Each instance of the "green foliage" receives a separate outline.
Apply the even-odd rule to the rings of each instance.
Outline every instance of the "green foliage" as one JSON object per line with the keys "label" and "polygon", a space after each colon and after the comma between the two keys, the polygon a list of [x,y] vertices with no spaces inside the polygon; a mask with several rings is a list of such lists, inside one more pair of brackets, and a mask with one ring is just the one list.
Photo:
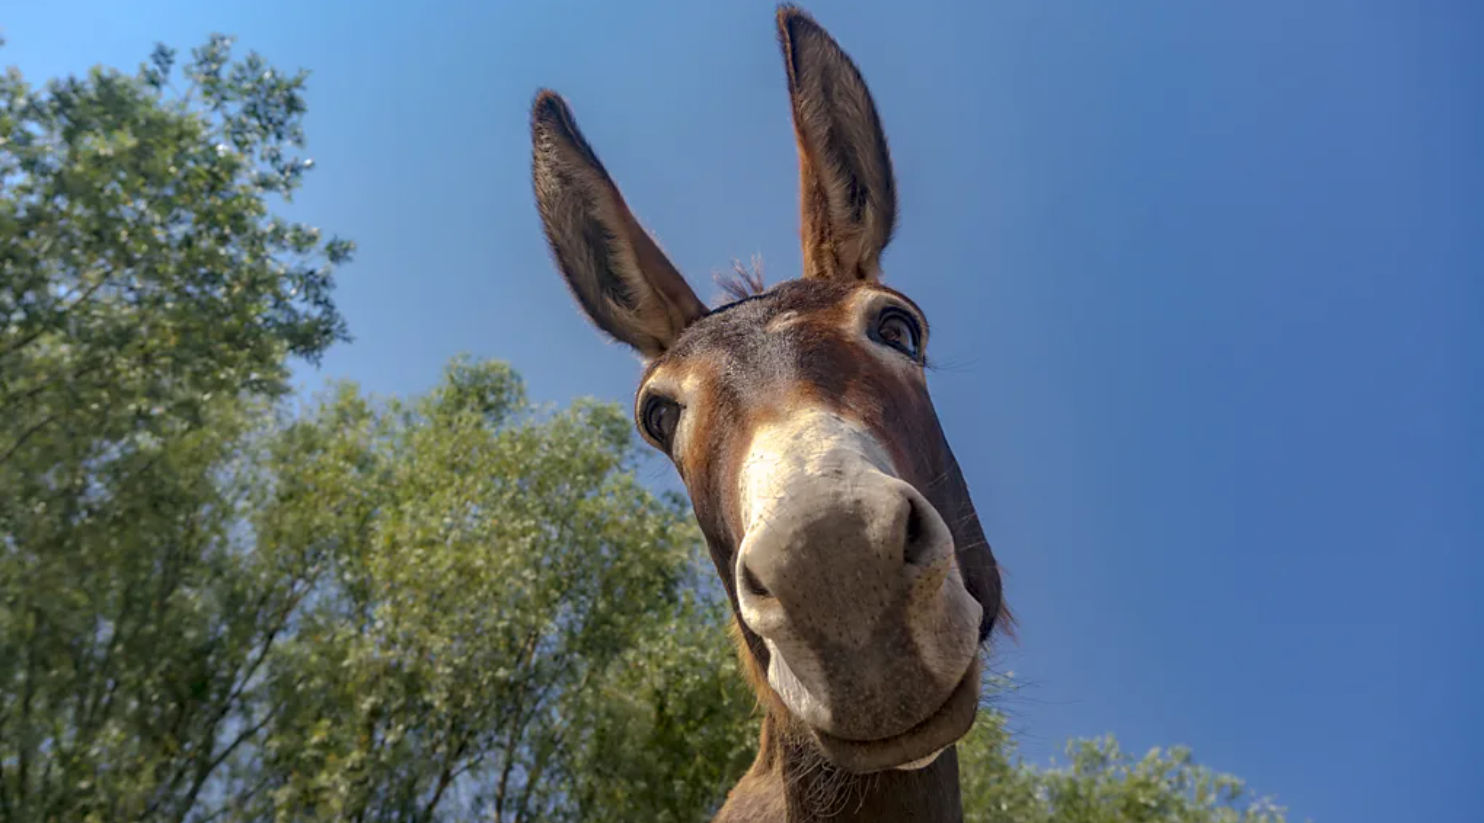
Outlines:
{"label": "green foliage", "polygon": [[748,705],[724,629],[724,612],[694,571],[700,541],[682,500],[656,496],[637,483],[631,424],[615,405],[581,402],[550,414],[529,407],[518,377],[504,364],[458,360],[433,392],[411,400],[378,400],[342,384],[304,415],[279,420],[251,408],[221,402],[193,428],[147,452],[153,466],[135,482],[107,487],[107,519],[69,525],[64,537],[73,565],[47,564],[10,552],[0,637],[7,646],[7,729],[21,729],[0,763],[5,789],[4,819],[287,820],[589,820],[643,806],[665,819],[696,819],[749,760]]}
{"label": "green foliage", "polygon": [[1113,737],[1069,741],[1066,750],[1069,764],[1042,770],[1014,759],[1014,744],[1006,730],[1004,715],[985,710],[968,739],[960,745],[961,779],[966,823],[1285,823],[1284,812],[1267,798],[1253,796],[1240,779],[1196,764],[1187,748],[1154,749],[1137,759],[1122,751]]}
{"label": "green foliage", "polygon": [[227,722],[250,713],[250,684],[294,592],[261,574],[254,557],[238,552],[231,534],[245,497],[228,466],[244,414],[218,403],[207,410],[206,425],[125,453],[94,472],[93,489],[39,500],[7,525],[0,565],[0,784],[5,796],[0,812],[14,820],[172,819],[202,789],[209,773],[235,749]]}
{"label": "green foliage", "polygon": [[731,611],[723,601],[688,596],[664,621],[662,630],[648,634],[616,662],[609,676],[587,692],[568,720],[578,737],[564,782],[571,804],[559,819],[597,823],[643,820],[657,823],[708,820],[754,758],[759,727],[756,700],[744,681],[727,629]]}
{"label": "green foliage", "polygon": [[213,774],[242,752],[243,735],[259,721],[256,695],[265,660],[303,587],[246,550],[238,524],[252,503],[246,434],[258,426],[266,398],[284,389],[287,353],[313,358],[343,332],[330,298],[330,265],[347,260],[351,247],[270,215],[270,200],[289,196],[308,164],[289,155],[301,143],[302,77],[276,74],[254,55],[233,62],[224,38],[198,49],[178,79],[165,48],[135,76],[101,69],[32,89],[13,68],[0,77],[0,816],[17,820],[180,819],[191,808]]}
{"label": "green foliage", "polygon": [[[219,394],[280,392],[286,383],[286,353],[313,359],[346,333],[330,298],[332,267],[349,259],[353,246],[344,240],[322,241],[319,230],[272,215],[271,202],[289,198],[312,163],[291,153],[302,144],[303,74],[285,76],[254,55],[233,62],[226,38],[215,37],[176,76],[172,52],[162,46],[135,76],[98,68],[84,78],[66,78],[33,90],[13,68],[0,77],[0,307],[0,469],[8,486],[32,478],[16,464],[85,459],[98,444],[151,432],[200,413],[202,404]],[[175,80],[188,84],[177,94]]]}
{"label": "green foliage", "polygon": [[699,539],[680,502],[656,497],[634,480],[631,424],[615,406],[583,403],[547,416],[529,409],[517,378],[505,365],[455,361],[438,390],[416,401],[373,403],[346,386],[284,433],[271,474],[281,480],[276,498],[257,519],[259,533],[277,543],[311,548],[306,561],[324,566],[328,579],[279,660],[271,681],[283,712],[265,738],[262,776],[271,787],[259,815],[288,819],[429,820],[465,816],[515,820],[558,819],[573,800],[565,782],[584,755],[582,714],[601,714],[589,697],[624,675],[642,640],[666,634],[666,625],[685,617],[685,575]]}

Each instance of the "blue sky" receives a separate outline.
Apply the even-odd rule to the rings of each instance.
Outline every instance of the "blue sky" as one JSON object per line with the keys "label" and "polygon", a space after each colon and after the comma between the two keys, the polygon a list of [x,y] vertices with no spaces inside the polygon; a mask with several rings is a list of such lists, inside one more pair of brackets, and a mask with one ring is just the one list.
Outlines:
{"label": "blue sky", "polygon": [[[1028,686],[1006,703],[1029,755],[1043,761],[1069,736],[1115,732],[1128,748],[1187,743],[1204,763],[1237,773],[1290,807],[1293,821],[1459,820],[1476,816],[1484,666],[1480,661],[1484,478],[1479,437],[1484,255],[1484,51],[1480,7],[1464,2],[1028,2],[901,3],[823,0],[807,5],[857,59],[876,95],[896,160],[903,218],[884,262],[889,281],[925,307],[934,327],[934,396],[996,550],[1021,627],[1019,644],[998,655]],[[543,402],[592,395],[627,403],[640,366],[585,326],[550,266],[529,193],[527,107],[538,85],[560,90],[635,209],[706,299],[716,295],[710,272],[760,252],[771,283],[799,270],[794,148],[769,2],[289,3],[146,2],[120,14],[103,1],[8,0],[0,12],[5,62],[36,80],[101,64],[134,67],[160,39],[184,50],[221,30],[285,68],[311,68],[309,152],[318,161],[294,214],[361,244],[337,294],[357,340],[332,352],[305,384],[347,376],[378,392],[421,391],[456,352],[512,360]],[[653,464],[650,480],[671,484],[668,466]]]}

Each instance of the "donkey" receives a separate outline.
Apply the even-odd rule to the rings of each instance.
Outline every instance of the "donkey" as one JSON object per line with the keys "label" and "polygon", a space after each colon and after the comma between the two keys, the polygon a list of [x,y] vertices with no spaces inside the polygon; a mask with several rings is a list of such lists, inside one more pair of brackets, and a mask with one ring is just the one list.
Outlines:
{"label": "donkey", "polygon": [[709,311],[632,213],[559,94],[539,91],[532,111],[533,190],[555,264],[582,310],[601,331],[638,351],[645,362],[634,405],[638,432],[671,459],[683,481],[733,611],[740,658],[764,710],[759,754],[719,811],[718,823],[793,821],[961,821],[956,743],[971,729],[982,688],[979,654],[1003,612],[1000,573],[928,394],[924,369],[929,324],[917,304],[882,282],[880,258],[894,231],[896,203],[892,165],[873,99],[853,61],[809,14],[787,4],[777,10],[777,23],[800,158],[803,275]]}

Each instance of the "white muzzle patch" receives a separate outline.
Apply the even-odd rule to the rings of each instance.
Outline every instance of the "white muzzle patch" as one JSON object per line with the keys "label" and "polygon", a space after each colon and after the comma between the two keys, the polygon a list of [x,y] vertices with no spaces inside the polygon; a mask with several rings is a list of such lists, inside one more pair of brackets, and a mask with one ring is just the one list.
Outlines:
{"label": "white muzzle patch", "polygon": [[[977,630],[982,608],[964,588],[948,526],[922,495],[902,480],[883,445],[860,425],[830,411],[804,412],[757,430],[742,463],[738,480],[742,522],[746,524],[735,570],[741,618],[769,649],[768,682],[793,714],[818,729],[852,728],[851,707],[859,708],[860,694],[845,699],[832,692],[850,678],[840,670],[858,655],[880,670],[881,650],[871,647],[883,637],[895,638],[891,654],[911,655],[923,678],[922,694],[947,693],[959,682],[977,654]],[[916,566],[903,558],[912,539],[927,547]],[[906,619],[907,626],[882,628],[888,614]],[[818,656],[823,645],[838,657],[827,662]]]}

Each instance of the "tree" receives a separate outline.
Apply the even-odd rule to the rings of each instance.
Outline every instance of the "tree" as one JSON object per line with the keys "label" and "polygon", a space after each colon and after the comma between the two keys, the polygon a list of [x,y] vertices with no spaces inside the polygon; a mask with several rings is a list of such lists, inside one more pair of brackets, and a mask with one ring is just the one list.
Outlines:
{"label": "tree", "polygon": [[[280,74],[255,54],[233,62],[228,38],[214,37],[182,72],[188,88],[176,93],[172,51],[161,46],[135,77],[99,68],[86,77],[53,81],[37,93],[11,68],[0,83],[0,238],[0,385],[5,427],[0,466],[71,457],[88,446],[137,434],[220,393],[281,393],[287,372],[286,353],[312,359],[346,334],[330,297],[333,267],[348,260],[353,246],[344,240],[321,241],[319,230],[272,215],[270,204],[290,197],[313,162],[291,155],[302,142],[304,74]],[[72,448],[40,437],[60,431]],[[10,467],[7,481],[25,475]]]}
{"label": "tree", "polygon": [[[691,573],[699,537],[682,501],[649,493],[635,480],[632,423],[613,405],[584,402],[544,415],[528,405],[517,376],[504,364],[456,360],[431,395],[406,401],[375,401],[344,385],[307,417],[290,425],[272,449],[275,498],[254,521],[260,546],[293,546],[326,574],[269,676],[280,713],[264,739],[259,773],[269,789],[242,819],[424,821],[480,818],[513,821],[563,819],[589,795],[612,789],[576,781],[592,762],[620,752],[593,750],[591,737],[606,728],[627,732],[635,723],[592,721],[634,715],[595,695],[653,699],[642,671],[688,668],[706,653],[682,642],[712,624]],[[626,751],[644,756],[629,771],[651,781],[667,746],[692,758],[711,754],[664,736],[628,743]],[[709,802],[710,794],[692,791],[688,804]],[[699,812],[681,807],[683,820]]]}
{"label": "tree", "polygon": [[[614,666],[610,676],[588,691],[569,719],[577,736],[562,779],[570,802],[559,819],[595,823],[630,821],[677,823],[711,820],[727,793],[752,763],[756,750],[760,710],[750,689],[745,685],[729,630],[730,609],[721,597],[708,597],[699,584],[696,595],[682,602],[674,615],[666,615],[660,631],[648,633]],[[692,568],[707,582],[715,579],[709,569]]]}
{"label": "tree", "polygon": [[329,296],[332,267],[349,259],[352,245],[274,216],[271,205],[292,195],[309,163],[292,154],[302,144],[303,76],[279,74],[255,55],[233,61],[225,37],[197,49],[181,74],[164,47],[134,76],[101,69],[32,89],[13,68],[0,77],[0,658],[0,817],[11,820],[182,819],[213,775],[238,754],[258,723],[256,693],[265,660],[304,589],[303,581],[275,578],[245,546],[235,527],[251,491],[235,457],[269,399],[285,391],[286,355],[313,358],[345,332]]}
{"label": "tree", "polygon": [[1006,730],[1004,714],[984,709],[969,737],[960,746],[960,766],[966,822],[971,823],[1284,823],[1284,813],[1268,798],[1254,796],[1240,779],[1197,764],[1187,748],[1153,749],[1137,760],[1123,751],[1112,736],[1068,741],[1066,751],[1070,763],[1041,770],[1016,759],[1014,742]]}

